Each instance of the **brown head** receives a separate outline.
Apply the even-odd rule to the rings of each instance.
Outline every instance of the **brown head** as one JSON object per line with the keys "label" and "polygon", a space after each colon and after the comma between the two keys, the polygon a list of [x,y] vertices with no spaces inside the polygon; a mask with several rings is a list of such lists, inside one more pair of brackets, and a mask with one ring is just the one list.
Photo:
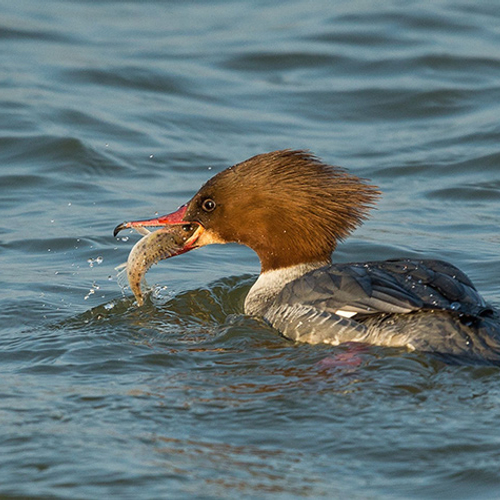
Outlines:
{"label": "brown head", "polygon": [[379,194],[375,187],[366,183],[342,169],[324,164],[313,155],[304,151],[283,150],[259,155],[227,169],[216,175],[203,186],[188,203],[172,214],[148,221],[129,222],[118,226],[116,231],[125,227],[152,226],[175,224],[196,224],[200,227],[187,242],[189,249],[213,243],[237,242],[252,248],[259,256],[263,272],[293,265],[314,262],[330,262],[330,256],[338,241],[349,235],[366,217]]}

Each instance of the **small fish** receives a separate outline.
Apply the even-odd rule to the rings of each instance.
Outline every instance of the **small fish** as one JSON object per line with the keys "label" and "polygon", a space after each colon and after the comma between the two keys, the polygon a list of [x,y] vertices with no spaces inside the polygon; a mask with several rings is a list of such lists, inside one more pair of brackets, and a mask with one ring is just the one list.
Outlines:
{"label": "small fish", "polygon": [[145,275],[152,265],[160,261],[187,251],[187,243],[199,227],[195,224],[176,224],[151,232],[143,228],[134,228],[142,234],[146,234],[134,246],[131,251],[128,258],[127,263],[115,268],[118,269],[125,269],[129,285],[140,307],[144,302],[144,292],[146,288],[145,279]]}

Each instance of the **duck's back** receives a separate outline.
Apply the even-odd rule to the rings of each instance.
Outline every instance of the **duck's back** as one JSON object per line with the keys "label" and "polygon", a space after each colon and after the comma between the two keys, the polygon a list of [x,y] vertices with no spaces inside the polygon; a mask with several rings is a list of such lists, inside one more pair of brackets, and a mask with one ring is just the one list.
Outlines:
{"label": "duck's back", "polygon": [[404,259],[375,262],[331,265],[316,269],[287,284],[276,298],[264,317],[287,337],[294,340],[316,343],[324,342],[335,344],[352,341],[389,346],[398,346],[456,356],[463,356],[500,361],[500,317],[497,311],[487,304],[464,273],[450,264],[441,261]]}

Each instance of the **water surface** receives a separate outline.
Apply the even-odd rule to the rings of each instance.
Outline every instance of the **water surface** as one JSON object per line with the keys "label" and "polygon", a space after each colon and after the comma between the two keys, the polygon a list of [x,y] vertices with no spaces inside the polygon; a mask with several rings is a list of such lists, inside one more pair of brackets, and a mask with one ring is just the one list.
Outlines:
{"label": "water surface", "polygon": [[114,268],[125,260],[138,236],[127,232],[114,239],[111,230],[122,221],[168,213],[187,200],[213,173],[255,154],[282,148],[305,148],[378,184],[385,195],[370,220],[336,251],[336,262],[408,257],[445,258],[466,271],[489,301],[499,306],[500,151],[500,8],[489,2],[317,2],[183,1],[0,1],[1,80],[0,105],[0,260],[1,264],[0,321],[1,424],[0,493],[3,498],[498,498],[500,487],[500,371],[494,367],[448,366],[426,355],[376,347],[299,345],[289,342],[260,321],[242,315],[243,299],[259,271],[258,259],[249,249],[235,245],[202,249],[159,264],[147,276],[157,287],[153,299],[138,309],[128,291],[122,295]]}

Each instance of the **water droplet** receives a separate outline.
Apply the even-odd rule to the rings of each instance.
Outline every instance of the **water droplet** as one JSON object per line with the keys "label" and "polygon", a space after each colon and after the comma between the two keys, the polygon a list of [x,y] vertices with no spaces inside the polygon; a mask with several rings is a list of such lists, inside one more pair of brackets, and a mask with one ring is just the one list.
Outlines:
{"label": "water droplet", "polygon": [[123,236],[125,237],[121,237],[120,240],[124,242],[126,242],[130,239],[129,238],[128,236]]}
{"label": "water droplet", "polygon": [[88,262],[90,267],[92,268],[95,265],[93,264],[98,264],[98,265],[102,263],[103,261],[103,257],[99,256],[94,259],[95,258],[90,258],[86,261]]}
{"label": "water droplet", "polygon": [[152,159],[154,158],[154,155],[152,154],[150,154],[149,158]]}
{"label": "water droplet", "polygon": [[72,203],[70,202],[69,201],[68,206],[72,206]]}
{"label": "water droplet", "polygon": [[84,297],[84,300],[88,300],[92,294],[93,295],[94,295],[96,290],[99,290],[99,284],[98,286],[96,282],[94,282],[93,281],[92,286],[89,290],[88,294]]}
{"label": "water droplet", "polygon": [[458,302],[452,302],[450,305],[450,309],[455,310],[455,311],[460,309],[461,308],[461,304]]}

